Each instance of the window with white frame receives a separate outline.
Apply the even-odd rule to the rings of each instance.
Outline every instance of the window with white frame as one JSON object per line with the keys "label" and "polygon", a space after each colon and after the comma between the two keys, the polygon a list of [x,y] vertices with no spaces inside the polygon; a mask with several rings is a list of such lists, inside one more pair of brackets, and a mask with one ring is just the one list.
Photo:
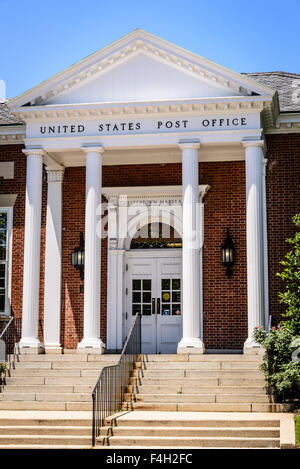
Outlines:
{"label": "window with white frame", "polygon": [[0,208],[0,314],[10,314],[10,276],[11,254],[12,221],[12,208]]}

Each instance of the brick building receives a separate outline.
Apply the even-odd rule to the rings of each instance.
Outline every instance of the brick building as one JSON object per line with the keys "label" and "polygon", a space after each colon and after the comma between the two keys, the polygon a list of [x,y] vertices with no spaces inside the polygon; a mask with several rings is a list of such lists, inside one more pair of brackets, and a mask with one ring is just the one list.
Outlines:
{"label": "brick building", "polygon": [[[239,351],[256,346],[251,337],[254,326],[278,322],[283,308],[277,301],[282,282],[275,274],[288,247],[284,240],[295,233],[291,218],[300,210],[300,75],[281,72],[239,74],[140,30],[131,33],[23,94],[0,104],[0,217],[1,222],[0,293],[1,315],[15,317],[20,350],[55,351],[78,348],[98,352],[106,349],[113,352],[121,349],[136,313],[142,312],[143,350],[149,353],[171,353],[191,351]],[[84,272],[74,268],[74,253],[80,242],[80,232],[84,241]],[[233,242],[233,262],[222,264],[222,248],[226,240]]]}

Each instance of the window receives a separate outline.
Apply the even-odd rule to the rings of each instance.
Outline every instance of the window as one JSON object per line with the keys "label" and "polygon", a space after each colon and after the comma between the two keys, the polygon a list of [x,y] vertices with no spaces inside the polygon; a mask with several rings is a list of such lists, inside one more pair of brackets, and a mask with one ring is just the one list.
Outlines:
{"label": "window", "polygon": [[12,223],[12,208],[0,208],[0,314],[10,314],[10,276],[11,254]]}

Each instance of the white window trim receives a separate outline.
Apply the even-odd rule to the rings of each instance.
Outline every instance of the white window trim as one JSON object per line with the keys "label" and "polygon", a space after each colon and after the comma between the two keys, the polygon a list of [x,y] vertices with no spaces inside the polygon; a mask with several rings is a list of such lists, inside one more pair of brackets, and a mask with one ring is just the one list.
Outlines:
{"label": "white window trim", "polygon": [[0,212],[7,212],[7,233],[8,235],[7,240],[8,244],[7,249],[8,249],[7,280],[7,286],[5,300],[5,309],[4,313],[0,313],[1,314],[7,316],[11,316],[11,295],[12,273],[12,247],[13,225],[13,207],[0,207]]}

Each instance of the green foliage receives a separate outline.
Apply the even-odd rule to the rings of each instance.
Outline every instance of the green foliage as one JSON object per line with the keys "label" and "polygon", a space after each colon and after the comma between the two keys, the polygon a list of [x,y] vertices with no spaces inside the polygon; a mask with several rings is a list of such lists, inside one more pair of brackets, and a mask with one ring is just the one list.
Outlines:
{"label": "green foliage", "polygon": [[294,237],[286,240],[292,246],[292,250],[288,252],[280,263],[284,266],[283,272],[276,274],[286,283],[286,288],[283,293],[279,293],[280,303],[284,303],[286,306],[286,312],[282,315],[284,319],[283,322],[287,328],[291,330],[294,335],[300,335],[300,214],[298,214],[293,217],[293,221],[297,228],[299,228]]}
{"label": "green foliage", "polygon": [[268,335],[262,327],[255,328],[253,335],[254,340],[263,346],[265,351],[261,368],[264,372],[267,384],[269,387],[277,402],[288,400],[294,400],[299,399],[300,393],[300,365],[299,361],[293,361],[294,354],[293,353],[298,347],[300,339],[294,336],[291,329],[282,324],[278,328],[273,327]]}
{"label": "green foliage", "polygon": [[7,368],[5,363],[0,363],[0,378],[2,373],[3,374],[5,373]]}
{"label": "green foliage", "polygon": [[295,425],[296,439],[296,443],[297,447],[300,447],[300,413],[297,415],[295,415]]}

